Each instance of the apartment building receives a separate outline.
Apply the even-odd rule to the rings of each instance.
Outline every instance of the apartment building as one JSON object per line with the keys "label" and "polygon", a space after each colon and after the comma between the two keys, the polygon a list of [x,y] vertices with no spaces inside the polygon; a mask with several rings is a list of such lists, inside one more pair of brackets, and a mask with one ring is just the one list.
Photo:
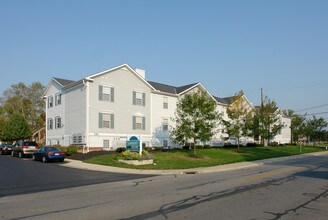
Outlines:
{"label": "apartment building", "polygon": [[[44,94],[44,98],[46,102],[46,143],[51,145],[58,144],[65,146],[73,144],[98,149],[114,150],[118,147],[124,146],[129,137],[134,136],[140,137],[145,146],[152,146],[177,147],[170,138],[169,130],[170,126],[174,126],[174,116],[178,99],[184,94],[198,90],[204,91],[209,93],[217,103],[217,110],[227,119],[226,109],[229,104],[229,98],[221,99],[211,95],[201,83],[195,83],[176,87],[146,80],[145,71],[131,68],[128,64],[124,64],[86,77],[77,81],[55,78],[51,79]],[[222,140],[226,136],[223,126],[212,141]],[[288,132],[282,132],[280,138],[286,142],[290,142],[290,136],[288,137]],[[282,120],[288,121],[282,114]],[[252,108],[252,106],[245,96],[245,99],[249,104]]]}

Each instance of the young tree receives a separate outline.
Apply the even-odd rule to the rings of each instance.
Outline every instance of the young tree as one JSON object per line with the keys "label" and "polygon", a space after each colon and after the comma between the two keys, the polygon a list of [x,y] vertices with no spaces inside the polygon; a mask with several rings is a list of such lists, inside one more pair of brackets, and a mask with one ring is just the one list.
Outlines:
{"label": "young tree", "polygon": [[31,132],[27,121],[22,115],[18,114],[13,114],[9,120],[4,126],[2,133],[3,139],[7,141],[14,141],[23,140],[31,137]]}
{"label": "young tree", "polygon": [[295,113],[294,111],[289,109],[290,110],[284,111],[284,114],[292,118],[291,123],[291,130],[292,138],[291,138],[294,143],[297,142],[298,142],[300,136],[304,135],[305,124],[305,120],[306,120],[305,116],[300,115]]}
{"label": "young tree", "polygon": [[323,118],[316,118],[314,115],[313,118],[306,121],[305,129],[305,133],[309,142],[314,141],[319,141],[324,138],[325,132],[327,132],[323,129],[326,128],[328,124]]}
{"label": "young tree", "polygon": [[237,141],[238,149],[239,151],[240,142],[240,138],[242,137],[246,137],[250,136],[250,123],[249,123],[252,116],[252,110],[245,103],[244,95],[243,91],[241,91],[235,95],[232,99],[231,103],[227,109],[227,113],[229,117],[230,120],[223,120],[223,124],[225,125],[227,132],[230,136],[237,138]]}
{"label": "young tree", "polygon": [[256,112],[256,117],[254,118],[254,122],[257,123],[258,128],[257,132],[261,137],[264,143],[264,146],[268,146],[268,143],[280,132],[284,125],[282,124],[281,124],[278,112],[278,109],[275,101],[272,101],[266,97],[265,98],[262,104]]}
{"label": "young tree", "polygon": [[194,156],[196,153],[196,148],[195,144],[197,139],[203,142],[210,140],[215,133],[215,128],[217,127],[218,121],[220,117],[216,109],[217,105],[216,101],[205,92],[197,91],[199,92],[189,93],[185,94],[182,98],[178,100],[176,112],[175,111],[176,118],[174,119],[176,124],[174,128],[172,129],[171,134],[172,139],[177,143],[184,145],[188,140],[192,139],[194,142]]}

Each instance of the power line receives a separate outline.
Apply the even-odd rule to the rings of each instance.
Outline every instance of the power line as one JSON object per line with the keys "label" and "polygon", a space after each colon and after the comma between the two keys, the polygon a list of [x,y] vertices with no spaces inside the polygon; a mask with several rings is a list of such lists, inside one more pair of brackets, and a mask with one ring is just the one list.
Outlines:
{"label": "power line", "polygon": [[327,112],[321,112],[317,113],[305,114],[306,116],[311,115],[317,115],[324,114],[328,114],[328,110]]}
{"label": "power line", "polygon": [[326,104],[322,105],[313,107],[300,110],[295,111],[295,112],[299,112],[303,111],[310,110],[322,107],[327,106],[328,106],[328,104]]}

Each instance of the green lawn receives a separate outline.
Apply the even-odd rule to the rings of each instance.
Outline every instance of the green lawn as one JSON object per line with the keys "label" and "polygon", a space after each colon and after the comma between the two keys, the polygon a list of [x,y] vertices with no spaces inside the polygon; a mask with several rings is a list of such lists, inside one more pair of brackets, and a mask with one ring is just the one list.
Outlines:
{"label": "green lawn", "polygon": [[[153,157],[155,165],[134,166],[121,163],[115,160],[115,155],[110,154],[96,157],[86,160],[83,162],[119,167],[141,169],[182,169],[213,166],[238,162],[258,160],[263,159],[286,156],[296,155],[300,154],[300,150],[299,146],[280,146],[278,147],[241,147],[239,151],[236,149],[222,149],[224,148],[200,149],[197,150],[197,157],[191,156],[194,151],[173,150],[165,152],[158,152],[153,154]],[[302,153],[308,153],[322,151],[326,149],[310,146],[302,146]]]}

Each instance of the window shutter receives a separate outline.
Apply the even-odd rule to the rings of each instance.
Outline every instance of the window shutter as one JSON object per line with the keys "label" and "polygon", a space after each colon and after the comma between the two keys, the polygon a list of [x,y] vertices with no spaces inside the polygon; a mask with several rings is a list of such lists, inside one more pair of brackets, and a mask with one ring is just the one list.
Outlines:
{"label": "window shutter", "polygon": [[104,127],[102,126],[103,118],[103,114],[101,113],[99,113],[99,128],[100,128]]}
{"label": "window shutter", "polygon": [[58,95],[56,95],[55,98],[55,106],[57,106],[58,99]]}
{"label": "window shutter", "polygon": [[110,91],[111,97],[111,102],[114,102],[114,89],[115,88],[111,87],[111,93]]}
{"label": "window shutter", "polygon": [[136,130],[136,116],[133,116],[133,130]]}
{"label": "window shutter", "polygon": [[136,93],[137,92],[133,91],[133,105],[136,105]]}
{"label": "window shutter", "polygon": [[101,85],[99,85],[99,101],[100,101],[104,100],[102,98],[103,90],[103,86]]}
{"label": "window shutter", "polygon": [[146,99],[145,93],[142,94],[143,100],[143,106],[145,106],[145,97]]}
{"label": "window shutter", "polygon": [[143,117],[142,120],[142,130],[145,130],[146,126],[145,121],[146,123],[145,117]]}
{"label": "window shutter", "polygon": [[111,114],[110,123],[111,121],[111,129],[114,129],[114,114]]}

